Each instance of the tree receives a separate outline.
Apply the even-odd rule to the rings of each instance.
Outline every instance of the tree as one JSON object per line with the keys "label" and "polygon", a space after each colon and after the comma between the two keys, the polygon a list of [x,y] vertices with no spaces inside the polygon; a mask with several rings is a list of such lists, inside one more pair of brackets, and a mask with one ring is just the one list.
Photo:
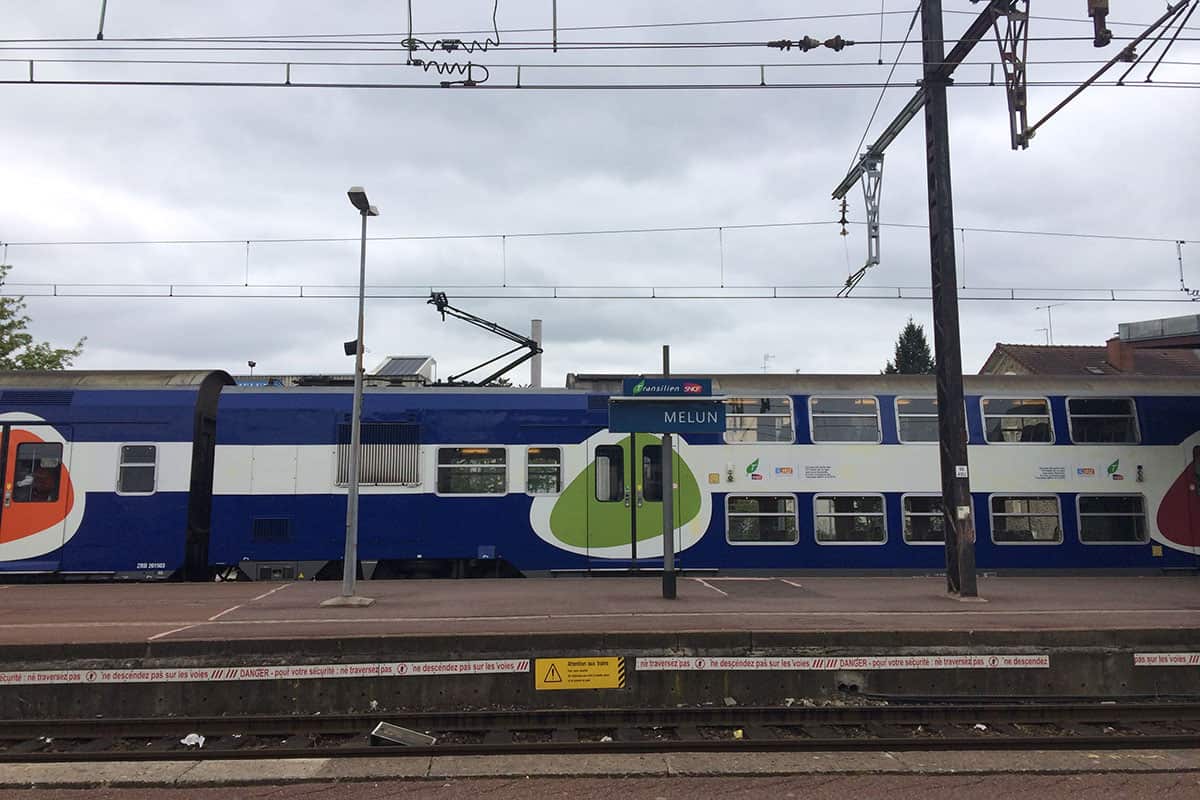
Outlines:
{"label": "tree", "polygon": [[[61,370],[69,367],[82,352],[86,337],[80,339],[72,348],[56,348],[47,342],[35,342],[32,335],[25,331],[31,319],[25,312],[24,297],[0,297],[0,371],[15,370]],[[11,265],[0,264],[0,287],[4,283]]]}
{"label": "tree", "polygon": [[916,324],[910,316],[906,325],[900,334],[895,346],[894,360],[888,361],[884,371],[885,374],[934,374],[935,365],[922,325]]}

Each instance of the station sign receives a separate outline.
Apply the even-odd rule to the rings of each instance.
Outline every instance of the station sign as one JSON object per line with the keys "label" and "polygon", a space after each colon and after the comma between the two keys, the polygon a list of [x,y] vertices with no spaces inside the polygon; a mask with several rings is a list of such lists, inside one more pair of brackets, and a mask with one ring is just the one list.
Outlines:
{"label": "station sign", "polygon": [[723,433],[726,429],[726,407],[722,400],[656,400],[613,399],[609,402],[609,430],[613,432],[680,433]]}
{"label": "station sign", "polygon": [[625,378],[623,382],[623,394],[628,397],[651,398],[712,397],[712,379],[674,378]]}

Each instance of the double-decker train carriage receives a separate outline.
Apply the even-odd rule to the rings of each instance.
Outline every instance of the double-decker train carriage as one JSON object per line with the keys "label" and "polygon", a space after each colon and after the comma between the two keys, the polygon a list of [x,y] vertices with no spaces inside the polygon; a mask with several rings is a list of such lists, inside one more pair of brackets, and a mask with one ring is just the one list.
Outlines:
{"label": "double-decker train carriage", "polygon": [[[662,439],[655,433],[614,433],[607,430],[609,397],[621,391],[620,376],[570,375],[566,390],[441,387],[367,389],[363,415],[359,551],[366,576],[461,576],[621,570],[662,565],[662,493],[674,492],[678,565],[683,570],[734,572],[934,572],[944,564],[934,382],[929,376],[711,375],[714,390],[726,398],[726,432],[675,436],[673,487],[662,485]],[[295,579],[340,575],[345,529],[351,395],[349,387],[238,387],[225,372],[0,373],[0,468],[5,480],[0,522],[0,576]],[[977,562],[982,570],[1194,570],[1200,567],[1200,382],[1185,379],[970,376],[964,379]]]}

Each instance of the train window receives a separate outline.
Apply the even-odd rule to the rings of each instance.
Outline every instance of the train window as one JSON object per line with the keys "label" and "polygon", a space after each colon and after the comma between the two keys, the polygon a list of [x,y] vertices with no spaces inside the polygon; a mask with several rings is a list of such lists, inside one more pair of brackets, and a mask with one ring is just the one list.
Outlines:
{"label": "train window", "polygon": [[595,495],[597,500],[601,502],[619,502],[625,499],[624,470],[624,450],[618,445],[600,445],[595,448]]}
{"label": "train window", "polygon": [[728,543],[736,545],[762,545],[795,544],[799,541],[795,496],[790,495],[730,495],[727,499],[726,535]]}
{"label": "train window", "polygon": [[[359,483],[374,485],[420,485],[420,458],[419,425],[408,423],[382,422],[361,423],[360,442]],[[351,424],[345,423],[339,425],[338,434],[336,483],[342,487],[349,483],[351,449]]]}
{"label": "train window", "polygon": [[1134,401],[1128,398],[1070,398],[1067,402],[1071,440],[1076,443],[1137,443],[1139,440]]}
{"label": "train window", "polygon": [[944,544],[944,519],[941,495],[904,495],[903,500],[903,533],[904,541],[910,544]]}
{"label": "train window", "polygon": [[25,503],[57,502],[59,498],[63,447],[61,443],[36,442],[18,444],[16,453],[11,494],[12,502]]}
{"label": "train window", "polygon": [[903,443],[926,442],[935,442],[939,441],[938,428],[938,408],[936,398],[897,397],[896,402],[899,440]]}
{"label": "train window", "polygon": [[121,446],[117,490],[118,494],[150,494],[155,491],[157,450],[156,445],[125,445]]}
{"label": "train window", "polygon": [[1139,495],[1080,495],[1078,499],[1079,529],[1080,540],[1087,544],[1140,544],[1147,541],[1147,528],[1143,497]]}
{"label": "train window", "polygon": [[507,481],[506,450],[502,447],[438,447],[437,478],[437,492],[441,494],[505,494]]}
{"label": "train window", "polygon": [[527,451],[527,479],[526,484],[527,492],[531,494],[558,494],[561,490],[561,449],[557,447],[529,447]]}
{"label": "train window", "polygon": [[1055,495],[1037,496],[1026,495],[1012,496],[993,495],[991,499],[991,522],[993,543],[1002,544],[1058,544],[1063,541],[1058,499]]}
{"label": "train window", "polygon": [[663,462],[662,445],[646,445],[642,449],[643,477],[642,475],[643,499],[648,502],[663,502]]}
{"label": "train window", "polygon": [[876,397],[811,397],[810,404],[812,423],[812,437],[814,442],[863,442],[876,443],[881,441],[881,435]]}
{"label": "train window", "polygon": [[879,495],[818,495],[814,497],[816,541],[820,544],[883,544],[886,540],[886,522],[883,497]]}
{"label": "train window", "polygon": [[990,443],[1052,443],[1053,435],[1048,401],[1043,398],[1012,399],[984,398],[982,404],[986,441]]}
{"label": "train window", "polygon": [[724,440],[728,443],[790,443],[794,441],[791,397],[781,397],[743,398],[726,399],[727,425]]}

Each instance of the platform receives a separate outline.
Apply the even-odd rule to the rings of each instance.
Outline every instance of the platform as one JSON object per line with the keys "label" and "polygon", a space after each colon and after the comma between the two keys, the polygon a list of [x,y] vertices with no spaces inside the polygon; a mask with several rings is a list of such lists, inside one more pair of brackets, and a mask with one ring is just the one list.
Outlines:
{"label": "platform", "polygon": [[[509,705],[617,705],[721,702],[770,703],[848,692],[883,695],[1110,696],[1200,695],[1200,577],[983,577],[978,585],[984,602],[964,602],[946,595],[944,579],[935,577],[684,577],[676,600],[662,600],[658,577],[360,582],[359,591],[377,601],[369,608],[329,608],[319,604],[340,591],[339,582],[274,583],[9,585],[0,588],[0,716],[108,713],[118,697],[126,714],[158,714],[200,703],[208,713],[279,712],[281,703],[300,711],[360,709],[372,701],[384,708]],[[599,681],[542,686],[538,659],[590,659],[613,672]]]}

